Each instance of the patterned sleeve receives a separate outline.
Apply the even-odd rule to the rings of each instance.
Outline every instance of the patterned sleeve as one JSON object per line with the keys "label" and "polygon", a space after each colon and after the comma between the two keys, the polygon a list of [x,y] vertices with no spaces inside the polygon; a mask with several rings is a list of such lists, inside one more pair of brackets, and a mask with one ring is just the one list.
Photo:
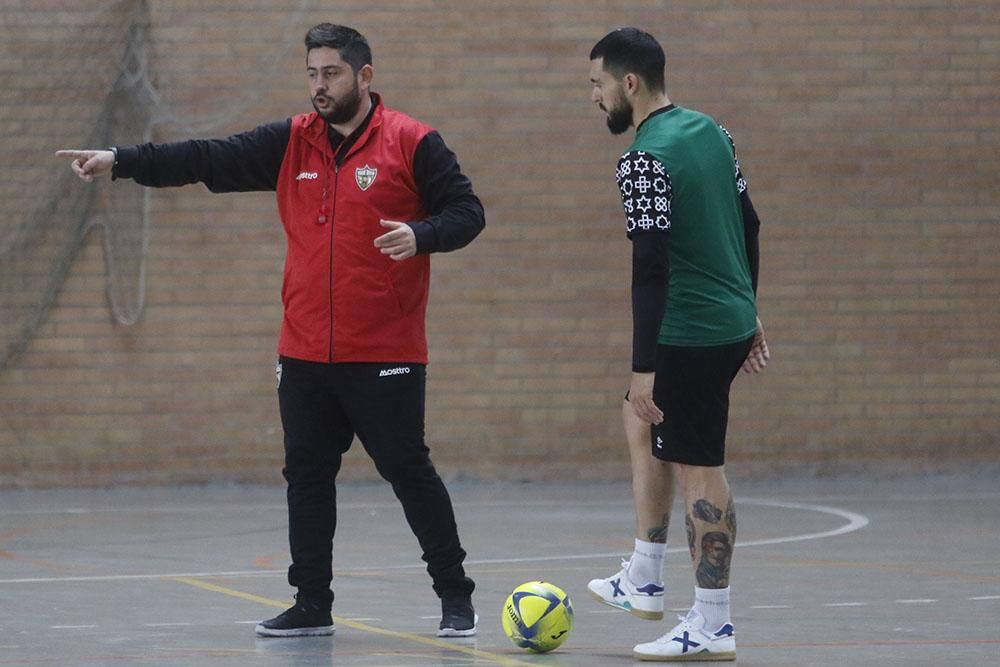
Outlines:
{"label": "patterned sleeve", "polygon": [[629,238],[636,232],[667,231],[671,228],[671,211],[672,189],[670,178],[664,165],[652,155],[643,151],[631,151],[621,157],[618,163],[616,175],[626,218],[626,231]]}
{"label": "patterned sleeve", "polygon": [[725,134],[729,141],[732,148],[735,165],[735,175],[739,194],[744,193],[747,189],[747,183],[741,172],[733,138],[726,128],[720,124],[719,127]]}

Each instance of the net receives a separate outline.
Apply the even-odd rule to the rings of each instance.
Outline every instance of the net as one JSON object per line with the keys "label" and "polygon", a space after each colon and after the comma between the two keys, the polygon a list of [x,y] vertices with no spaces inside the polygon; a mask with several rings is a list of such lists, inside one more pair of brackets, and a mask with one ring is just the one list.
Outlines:
{"label": "net", "polygon": [[220,112],[200,115],[181,113],[156,89],[150,59],[151,7],[148,0],[70,3],[46,0],[5,5],[0,11],[0,146],[0,358],[0,371],[7,367],[42,325],[81,245],[93,229],[102,234],[108,308],[115,321],[126,326],[140,319],[144,305],[150,191],[144,188],[116,186],[103,177],[83,188],[67,166],[51,157],[54,149],[134,144],[149,141],[155,128],[181,134],[207,134],[218,130],[243,114],[263,79],[272,75],[290,48],[299,45],[304,13],[310,3],[303,0],[287,14],[287,26],[278,51],[261,55],[270,64],[257,70],[243,100],[230,101]]}

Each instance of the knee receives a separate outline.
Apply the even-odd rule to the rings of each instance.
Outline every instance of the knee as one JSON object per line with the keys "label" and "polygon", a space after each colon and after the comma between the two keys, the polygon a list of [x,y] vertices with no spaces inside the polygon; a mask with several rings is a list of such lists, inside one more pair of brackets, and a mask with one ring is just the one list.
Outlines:
{"label": "knee", "polygon": [[676,463],[671,462],[669,464],[671,471],[675,478],[682,486],[686,487],[687,483],[699,475],[698,467],[686,464]]}
{"label": "knee", "polygon": [[679,476],[685,476],[712,479],[719,477],[724,477],[724,466],[702,466],[671,462],[670,464]]}
{"label": "knee", "polygon": [[380,476],[388,482],[394,485],[403,485],[420,484],[426,480],[436,478],[436,472],[428,456],[413,457],[398,461],[382,461],[376,463],[376,469]]}
{"label": "knee", "polygon": [[332,482],[336,477],[339,470],[339,464],[328,464],[310,465],[292,462],[287,462],[282,471],[283,476],[288,484],[316,484]]}
{"label": "knee", "polygon": [[701,492],[710,488],[728,488],[723,466],[709,467],[670,462],[670,466],[673,477],[685,495],[696,491]]}

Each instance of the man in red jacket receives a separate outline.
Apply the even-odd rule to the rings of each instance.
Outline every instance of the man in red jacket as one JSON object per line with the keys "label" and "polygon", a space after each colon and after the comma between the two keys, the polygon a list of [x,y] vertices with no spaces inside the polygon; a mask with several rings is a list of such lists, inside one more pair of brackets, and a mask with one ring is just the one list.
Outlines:
{"label": "man in red jacket", "polygon": [[278,395],[284,438],[291,559],[288,582],[298,590],[295,606],[255,627],[260,636],[332,635],[332,542],[336,525],[336,478],[343,456],[357,435],[382,477],[389,481],[419,542],[443,612],[437,636],[474,636],[478,619],[470,598],[475,584],[467,575],[450,497],[431,460],[424,439],[425,368],[427,361],[425,322],[431,253],[457,250],[472,241],[485,226],[483,208],[449,148],[435,130],[387,106],[370,89],[373,73],[371,49],[363,36],[351,28],[325,23],[311,28],[305,39],[309,91],[315,111],[226,138],[56,153],[72,159],[72,169],[85,181],[106,173],[148,186],[163,187],[203,182],[211,192],[274,190],[288,242],[282,291],[284,317],[278,347]]}

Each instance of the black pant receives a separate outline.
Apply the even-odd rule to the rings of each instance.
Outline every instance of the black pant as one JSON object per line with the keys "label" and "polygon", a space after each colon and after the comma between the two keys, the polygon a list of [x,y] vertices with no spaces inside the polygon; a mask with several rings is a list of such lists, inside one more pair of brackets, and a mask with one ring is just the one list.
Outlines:
{"label": "black pant", "polygon": [[332,602],[332,542],[336,527],[336,478],[343,457],[356,434],[381,475],[390,483],[403,508],[407,520],[420,546],[438,597],[468,596],[475,586],[462,567],[466,553],[461,547],[449,494],[431,462],[424,440],[425,367],[419,364],[355,363],[324,364],[280,357],[278,395],[284,435],[285,461],[291,558],[288,580],[304,597]]}

